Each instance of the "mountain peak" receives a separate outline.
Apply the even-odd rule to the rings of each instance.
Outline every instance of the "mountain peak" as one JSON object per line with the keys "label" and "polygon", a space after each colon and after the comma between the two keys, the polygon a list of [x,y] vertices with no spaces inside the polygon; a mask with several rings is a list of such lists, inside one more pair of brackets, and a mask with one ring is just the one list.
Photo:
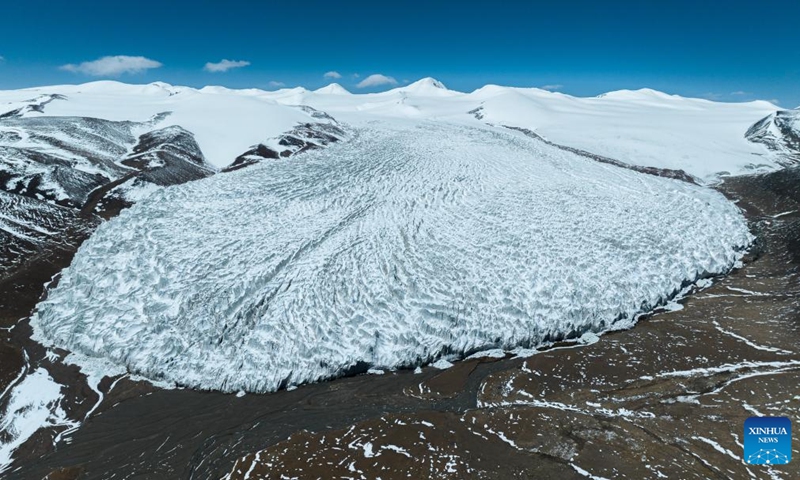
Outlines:
{"label": "mountain peak", "polygon": [[598,95],[596,98],[603,98],[623,100],[637,100],[668,99],[680,99],[684,98],[677,95],[673,95],[649,88],[641,88],[636,90],[624,89],[609,92]]}
{"label": "mountain peak", "polygon": [[410,84],[403,89],[408,90],[429,89],[433,88],[434,89],[447,90],[447,87],[441,82],[431,77],[426,77]]}
{"label": "mountain peak", "polygon": [[456,95],[460,92],[455,92],[448,89],[442,82],[430,77],[426,77],[410,84],[405,86],[399,87],[389,91],[390,92],[409,94],[417,96],[445,96]]}
{"label": "mountain peak", "polygon": [[334,82],[324,87],[322,87],[314,91],[315,93],[328,94],[344,95],[348,95],[351,93],[339,84]]}

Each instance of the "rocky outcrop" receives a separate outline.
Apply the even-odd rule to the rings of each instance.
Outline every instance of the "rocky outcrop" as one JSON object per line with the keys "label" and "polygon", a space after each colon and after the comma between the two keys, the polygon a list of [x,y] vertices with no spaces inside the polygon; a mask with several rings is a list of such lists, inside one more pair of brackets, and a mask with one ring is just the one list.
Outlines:
{"label": "rocky outcrop", "polygon": [[269,160],[289,157],[293,155],[320,148],[347,138],[348,134],[344,126],[326,113],[307,106],[298,106],[319,121],[300,124],[291,130],[270,141],[253,146],[249,150],[237,157],[231,165],[221,171],[226,172],[234,171],[260,162],[264,160]]}
{"label": "rocky outcrop", "polygon": [[95,217],[82,217],[77,210],[48,203],[37,199],[0,191],[0,265],[0,280],[22,265],[38,255],[46,254],[54,248],[63,249],[72,249],[77,247],[99,223],[99,219]]}
{"label": "rocky outcrop", "polygon": [[753,125],[746,133],[745,137],[752,142],[760,143],[776,154],[778,162],[785,166],[800,163],[800,110],[781,110],[769,115]]}
{"label": "rocky outcrop", "polygon": [[[212,175],[216,170],[207,163],[193,135],[182,127],[174,126],[153,130],[154,125],[167,117],[168,113],[159,114],[147,122],[113,121],[87,117],[58,117],[24,116],[22,110],[18,109],[1,116],[0,124],[0,203],[4,215],[0,223],[0,236],[4,240],[0,255],[0,275],[20,266],[37,252],[51,250],[66,242],[74,248],[93,230],[100,220],[93,213],[105,214],[110,210],[117,211],[132,204],[130,191],[178,184]],[[41,101],[19,108],[39,110],[58,96],[49,96]],[[145,130],[144,134],[137,137],[136,133]]]}
{"label": "rocky outcrop", "polygon": [[171,126],[163,129],[152,131],[140,136],[137,144],[130,155],[120,162],[124,165],[136,169],[141,172],[138,176],[144,180],[161,186],[174,185],[206,177],[216,172],[207,162],[192,133],[178,126]]}

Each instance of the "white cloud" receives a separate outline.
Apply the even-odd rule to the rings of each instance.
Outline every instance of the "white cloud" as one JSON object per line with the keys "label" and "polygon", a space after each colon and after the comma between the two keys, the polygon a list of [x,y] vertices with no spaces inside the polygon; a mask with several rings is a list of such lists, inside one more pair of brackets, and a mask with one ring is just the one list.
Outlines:
{"label": "white cloud", "polygon": [[268,81],[268,86],[270,87],[277,88],[284,87],[287,85],[283,82],[277,81],[270,81],[269,83]]}
{"label": "white cloud", "polygon": [[385,85],[396,85],[398,82],[394,78],[380,74],[374,74],[367,77],[356,85],[358,89],[359,88],[365,88],[378,86]]}
{"label": "white cloud", "polygon": [[126,73],[137,73],[152,69],[161,67],[163,63],[140,56],[132,56],[118,55],[116,56],[107,56],[93,61],[83,62],[79,64],[67,64],[60,67],[63,70],[95,76],[116,76]]}
{"label": "white cloud", "polygon": [[326,72],[323,76],[325,78],[334,79],[338,79],[343,78],[341,74],[335,71],[328,71],[330,72]]}
{"label": "white cloud", "polygon": [[219,62],[215,63],[209,62],[204,65],[204,70],[210,72],[226,72],[231,69],[245,67],[250,65],[250,61],[240,61],[223,59]]}
{"label": "white cloud", "polygon": [[561,90],[564,86],[560,84],[547,84],[549,85],[544,85],[540,87],[541,89],[551,91],[556,91]]}
{"label": "white cloud", "polygon": [[351,75],[355,79],[361,78],[359,77],[361,76],[357,73],[355,73]]}
{"label": "white cloud", "polygon": [[739,90],[741,91],[735,91],[730,93],[730,95],[735,96],[740,96],[749,95],[748,92],[743,91]]}
{"label": "white cloud", "polygon": [[0,56],[0,62],[6,61],[4,60],[6,59],[2,56]]}

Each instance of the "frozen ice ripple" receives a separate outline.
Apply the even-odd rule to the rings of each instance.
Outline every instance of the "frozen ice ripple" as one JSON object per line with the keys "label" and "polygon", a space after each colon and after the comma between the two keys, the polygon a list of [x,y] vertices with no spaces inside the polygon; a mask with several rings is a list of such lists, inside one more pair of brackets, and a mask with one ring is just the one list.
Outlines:
{"label": "frozen ice ripple", "polygon": [[286,160],[276,161],[159,191],[98,229],[83,246],[33,318],[38,337],[67,349],[118,363],[139,374],[200,389],[261,392],[332,377],[359,369],[388,369],[421,364],[448,355],[524,345],[611,328],[664,301],[689,281],[728,270],[751,239],[744,219],[736,207],[714,190],[594,162],[511,132],[427,122],[416,124],[379,124],[358,131],[350,141]]}

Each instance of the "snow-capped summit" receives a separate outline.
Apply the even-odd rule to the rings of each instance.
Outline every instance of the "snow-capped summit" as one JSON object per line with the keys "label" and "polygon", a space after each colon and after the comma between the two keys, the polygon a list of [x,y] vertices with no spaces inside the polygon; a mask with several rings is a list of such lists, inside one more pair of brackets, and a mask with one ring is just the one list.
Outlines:
{"label": "snow-capped summit", "polygon": [[668,94],[660,91],[648,88],[642,88],[637,90],[623,89],[609,92],[598,95],[596,98],[633,101],[640,100],[653,100],[676,99],[681,99],[681,96]]}
{"label": "snow-capped summit", "polygon": [[339,84],[334,82],[324,87],[322,87],[314,91],[314,93],[326,94],[337,95],[351,95],[351,93]]}
{"label": "snow-capped summit", "polygon": [[291,95],[304,94],[309,93],[309,90],[301,86],[295,87],[283,87],[270,92],[272,93],[276,93],[280,94]]}
{"label": "snow-capped summit", "polygon": [[457,93],[450,90],[441,82],[431,77],[426,77],[410,84],[390,91],[391,92],[395,92],[399,91],[415,95],[433,95],[452,94]]}
{"label": "snow-capped summit", "polygon": [[173,87],[172,85],[162,81],[155,81],[157,82],[153,82],[149,85],[155,86],[160,88],[169,89]]}
{"label": "snow-capped summit", "polygon": [[497,95],[509,91],[511,88],[507,87],[494,84],[488,84],[474,90],[471,95],[479,97]]}
{"label": "snow-capped summit", "polygon": [[217,86],[198,89],[171,85],[161,82],[139,85],[105,81],[0,92],[0,115],[45,116],[75,116],[108,120],[143,122],[162,112],[172,112],[158,127],[180,126],[193,134],[206,159],[218,168],[224,168],[251,148],[292,130],[298,125],[315,121],[297,105],[306,105],[355,126],[381,118],[458,119],[525,128],[559,144],[584,150],[634,165],[681,170],[699,178],[716,178],[720,173],[735,174],[753,171],[754,163],[763,169],[776,167],[765,146],[746,140],[743,135],[752,125],[779,108],[767,102],[727,103],[677,96],[649,89],[612,91],[600,97],[583,98],[538,89],[488,85],[467,94],[447,89],[442,82],[429,77],[382,93],[350,93],[338,84],[332,84],[312,92],[300,87],[268,91],[257,89],[233,89]]}
{"label": "snow-capped summit", "polygon": [[447,87],[441,82],[431,77],[426,77],[410,84],[407,88],[435,88],[440,89],[447,90]]}

